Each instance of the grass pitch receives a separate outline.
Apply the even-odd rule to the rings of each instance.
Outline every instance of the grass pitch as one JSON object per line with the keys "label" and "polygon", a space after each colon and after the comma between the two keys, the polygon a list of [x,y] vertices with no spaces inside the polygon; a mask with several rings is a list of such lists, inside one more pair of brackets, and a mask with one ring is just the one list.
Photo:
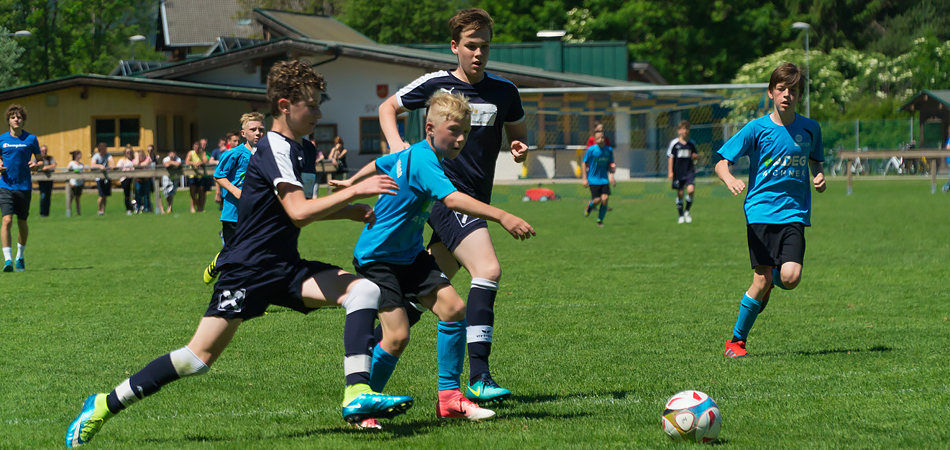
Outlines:
{"label": "grass pitch", "polygon": [[[578,185],[553,185],[564,200],[522,204],[523,186],[497,186],[495,204],[529,220],[539,236],[520,243],[492,224],[504,274],[497,302],[493,368],[498,382],[514,391],[514,398],[496,409],[499,419],[487,423],[441,422],[434,417],[436,387],[435,322],[431,314],[413,330],[413,341],[386,390],[416,397],[415,407],[373,435],[352,430],[341,420],[343,310],[330,308],[306,316],[277,308],[243,325],[232,344],[207,375],[175,382],[109,421],[88,447],[103,449],[233,448],[250,449],[375,448],[677,448],[661,430],[660,417],[666,398],[683,389],[703,390],[717,400],[725,419],[718,443],[725,448],[947,448],[950,432],[944,420],[950,407],[947,274],[950,246],[949,195],[931,195],[925,181],[856,182],[854,196],[846,197],[844,180],[831,180],[828,192],[814,196],[813,227],[806,230],[807,248],[802,286],[792,292],[776,291],[749,336],[750,359],[728,360],[721,355],[736,318],[740,298],[751,281],[741,202],[720,184],[699,184],[691,224],[677,225],[672,195],[666,183],[625,183],[616,188],[604,229],[581,216],[586,191]],[[0,362],[0,448],[62,448],[66,428],[90,393],[106,392],[154,358],[187,343],[210,298],[211,289],[201,282],[201,271],[219,247],[217,213],[125,216],[119,195],[112,198],[106,217],[95,217],[95,195],[83,196],[85,216],[65,219],[59,195],[50,218],[39,218],[35,196],[25,273],[0,273],[3,346]],[[301,254],[348,268],[360,227],[354,223],[328,222],[306,227],[301,236]],[[464,270],[453,283],[465,298],[469,280]],[[186,194],[178,196],[179,210],[186,210]]]}

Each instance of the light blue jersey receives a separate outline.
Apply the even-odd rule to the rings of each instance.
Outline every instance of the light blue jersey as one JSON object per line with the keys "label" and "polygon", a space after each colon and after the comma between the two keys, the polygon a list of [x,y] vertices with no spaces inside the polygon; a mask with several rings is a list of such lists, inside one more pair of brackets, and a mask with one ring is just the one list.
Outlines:
{"label": "light blue jersey", "polygon": [[[239,189],[243,189],[243,184],[249,161],[254,151],[246,143],[237,146],[222,154],[213,174],[214,178],[225,178]],[[220,220],[227,222],[238,222],[238,209],[239,199],[223,188],[221,191],[222,201],[222,209]]]}
{"label": "light blue jersey", "polygon": [[3,133],[0,137],[0,157],[6,170],[0,176],[0,188],[21,191],[28,191],[32,190],[31,172],[29,164],[34,155],[40,156],[38,140],[35,135],[22,131],[18,137],[11,136],[10,132]]}
{"label": "light blue jersey", "polygon": [[587,177],[589,185],[605,185],[609,184],[609,172],[610,164],[614,162],[612,147],[606,146],[602,148],[595,144],[589,147],[585,153],[582,161],[588,165],[588,172]]}
{"label": "light blue jersey", "polygon": [[734,164],[740,156],[750,156],[750,170],[747,195],[744,206],[747,223],[775,224],[800,223],[810,226],[810,213],[811,183],[808,165],[809,159],[822,162],[824,158],[820,125],[815,121],[796,114],[794,122],[787,126],[775,124],[769,115],[751,121],[723,145],[718,152],[723,158]]}
{"label": "light blue jersey", "polygon": [[408,266],[423,249],[423,230],[431,213],[432,203],[436,200],[440,201],[457,190],[445,174],[440,164],[440,160],[427,141],[421,141],[403,151],[378,158],[376,162],[377,173],[389,175],[399,184],[399,190],[396,195],[381,195],[374,206],[377,222],[371,227],[365,227],[355,247],[354,256],[360,266],[379,261]]}

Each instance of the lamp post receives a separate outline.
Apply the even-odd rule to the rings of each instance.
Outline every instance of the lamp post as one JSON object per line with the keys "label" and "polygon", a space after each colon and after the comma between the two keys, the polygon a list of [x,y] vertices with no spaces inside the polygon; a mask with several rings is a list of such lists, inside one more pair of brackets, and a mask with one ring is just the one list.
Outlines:
{"label": "lamp post", "polygon": [[810,118],[810,85],[809,50],[809,37],[810,25],[803,22],[795,22],[792,26],[793,29],[805,30],[806,34],[805,45],[806,67],[806,113],[806,117]]}
{"label": "lamp post", "polygon": [[129,37],[131,52],[131,60],[134,60],[134,48],[135,42],[148,40],[145,36],[141,35],[136,35]]}
{"label": "lamp post", "polygon": [[12,33],[5,33],[4,36],[7,37],[27,37],[31,36],[31,32],[26,30],[22,30]]}

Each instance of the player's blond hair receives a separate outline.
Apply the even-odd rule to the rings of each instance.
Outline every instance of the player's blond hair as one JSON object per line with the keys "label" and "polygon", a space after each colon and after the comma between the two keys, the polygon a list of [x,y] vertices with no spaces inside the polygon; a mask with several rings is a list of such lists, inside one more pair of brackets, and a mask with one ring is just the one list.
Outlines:
{"label": "player's blond hair", "polygon": [[264,124],[265,119],[261,113],[257,112],[253,112],[249,113],[244,113],[240,119],[241,129],[243,130],[247,123],[254,121],[258,121]]}
{"label": "player's blond hair", "polygon": [[438,126],[447,120],[451,120],[463,123],[471,117],[472,109],[468,97],[460,93],[452,93],[441,91],[432,95],[427,102],[428,110],[426,120],[433,123]]}

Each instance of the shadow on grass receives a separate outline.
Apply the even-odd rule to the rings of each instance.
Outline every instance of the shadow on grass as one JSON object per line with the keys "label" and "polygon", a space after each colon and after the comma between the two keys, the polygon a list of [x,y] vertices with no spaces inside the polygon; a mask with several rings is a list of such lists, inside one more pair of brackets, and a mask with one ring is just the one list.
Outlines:
{"label": "shadow on grass", "polygon": [[755,356],[785,356],[789,354],[792,354],[804,356],[818,356],[838,354],[867,353],[877,353],[890,352],[894,350],[894,348],[886,346],[876,346],[864,349],[859,348],[851,349],[836,349],[814,350],[804,351],[784,352],[780,352],[756,354]]}
{"label": "shadow on grass", "polygon": [[564,394],[542,395],[521,395],[511,397],[510,402],[516,404],[527,404],[550,403],[574,400],[590,398],[591,397],[609,397],[615,400],[624,400],[633,393],[626,391],[612,391],[604,393],[579,393],[566,395]]}
{"label": "shadow on grass", "polygon": [[432,419],[426,420],[414,421],[410,423],[393,424],[382,421],[383,430],[363,430],[350,426],[343,426],[328,428],[322,428],[303,431],[287,434],[286,436],[292,438],[303,438],[317,436],[337,435],[370,436],[380,440],[388,440],[427,434],[430,428],[452,422],[444,422]]}
{"label": "shadow on grass", "polygon": [[62,271],[85,270],[90,270],[96,268],[93,266],[89,266],[85,267],[54,267],[45,269],[45,270],[50,271]]}

